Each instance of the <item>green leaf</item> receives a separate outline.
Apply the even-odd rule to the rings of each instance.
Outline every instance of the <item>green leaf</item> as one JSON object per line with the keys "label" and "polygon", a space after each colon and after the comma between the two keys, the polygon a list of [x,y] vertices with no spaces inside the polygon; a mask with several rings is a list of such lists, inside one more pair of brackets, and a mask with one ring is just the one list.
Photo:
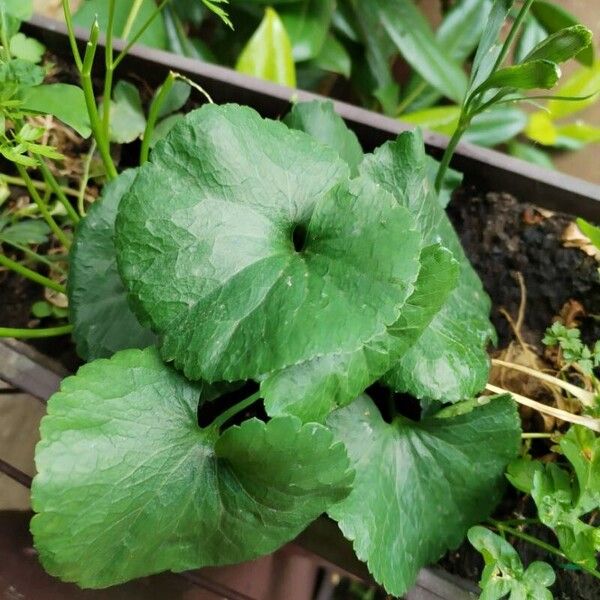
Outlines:
{"label": "green leaf", "polygon": [[524,22],[521,34],[516,44],[514,54],[514,62],[519,63],[524,62],[525,58],[531,51],[548,37],[548,32],[544,29],[533,15],[529,14]]}
{"label": "green leaf", "polygon": [[177,113],[168,116],[158,123],[152,133],[152,137],[150,143],[150,148],[153,150],[157,143],[169,134],[169,133],[185,116],[181,113]]}
{"label": "green leaf", "polygon": [[26,219],[0,229],[0,241],[22,245],[39,244],[47,243],[50,232],[49,226],[44,221],[38,220]]}
{"label": "green leaf", "polygon": [[83,91],[78,86],[60,83],[54,83],[34,87],[27,90],[23,96],[23,103],[21,107],[24,110],[42,114],[51,114],[67,125],[73,128],[82,138],[88,138],[91,134],[91,129]]}
{"label": "green leaf", "polygon": [[460,265],[460,277],[458,286],[414,346],[409,350],[384,380],[397,391],[406,391],[418,397],[453,402],[470,397],[482,390],[487,381],[489,362],[485,348],[494,331],[489,319],[490,301],[483,290],[480,280],[468,261],[457,236],[434,191],[430,159],[426,156],[421,136],[417,133],[404,133],[394,142],[388,142],[363,160],[360,173],[394,195],[399,204],[406,206],[416,218],[426,243],[441,243],[450,250]]}
{"label": "green leaf", "polygon": [[472,95],[481,94],[490,89],[501,89],[505,88],[510,89],[526,90],[535,89],[551,89],[558,81],[561,75],[560,68],[554,63],[547,60],[532,60],[522,64],[505,67],[492,73],[488,79],[475,89]]}
{"label": "green leaf", "polygon": [[[261,119],[255,111],[235,105],[207,105],[188,115],[155,149],[122,202],[117,221],[117,245],[120,269],[137,315],[162,336],[162,355],[193,379],[238,381],[261,376],[328,353],[355,350],[395,321],[418,276],[421,239],[408,212],[387,193],[366,181],[349,180],[349,169],[334,151],[317,143],[305,133],[288,129],[283,123]],[[269,338],[269,344],[256,344],[256,340]]]}
{"label": "green leaf", "polygon": [[329,509],[329,514],[337,521],[345,536],[353,542],[357,557],[366,562],[375,580],[394,596],[402,596],[412,585],[420,568],[438,560],[446,550],[456,548],[465,536],[468,527],[486,518],[502,496],[504,468],[517,453],[520,439],[519,418],[513,402],[507,399],[499,399],[458,417],[441,419],[431,418],[416,423],[398,415],[391,424],[385,423],[373,402],[365,395],[349,406],[332,413],[327,422],[346,447],[356,474],[352,491],[346,499]]}
{"label": "green leaf", "polygon": [[10,53],[13,57],[23,59],[36,64],[40,62],[45,51],[45,46],[36,40],[28,37],[21,33],[16,33],[10,40]]}
{"label": "green leaf", "polygon": [[555,168],[551,158],[547,153],[532,144],[523,143],[513,140],[508,145],[508,153],[515,157],[549,169],[553,169]]}
{"label": "green leaf", "polygon": [[181,80],[176,80],[163,102],[158,112],[158,118],[162,119],[178,111],[184,107],[190,96],[191,92],[191,88],[189,84]]}
{"label": "green leaf", "polygon": [[372,10],[376,11],[378,18],[389,36],[393,41],[405,60],[430,84],[445,96],[457,102],[461,102],[467,89],[467,79],[460,66],[450,57],[446,51],[437,41],[428,23],[423,15],[411,0],[400,2],[393,0],[374,0]]}
{"label": "green leaf", "polygon": [[228,16],[228,13],[219,5],[223,4],[227,4],[229,0],[202,0],[203,4],[212,12],[216,15],[229,27],[233,30],[233,25],[231,21]]}
{"label": "green leaf", "polygon": [[526,57],[523,61],[547,60],[556,63],[561,63],[575,57],[592,44],[592,31],[581,25],[574,25],[560,30],[540,42]]}
{"label": "green leaf", "polygon": [[33,16],[33,0],[0,0],[0,8],[5,14],[21,21],[27,21]]}
{"label": "green leaf", "polygon": [[531,494],[535,474],[538,470],[542,470],[543,466],[541,462],[532,460],[528,458],[519,458],[508,465],[506,476],[510,483],[518,490],[526,494]]}
{"label": "green leaf", "polygon": [[295,104],[284,120],[288,127],[305,132],[323,144],[337,151],[339,155],[349,166],[353,174],[357,174],[359,165],[363,158],[362,148],[354,132],[349,129],[343,120],[335,111],[333,102],[316,100],[311,102],[303,102]]}
{"label": "green leaf", "polygon": [[236,64],[237,71],[263,79],[291,87],[296,87],[296,76],[291,41],[280,18],[273,8],[267,8],[263,19],[259,27],[250,39],[240,55]]}
{"label": "green leaf", "polygon": [[568,140],[572,143],[584,145],[592,143],[600,143],[600,127],[593,126],[577,120],[576,122],[557,126],[556,129],[557,136],[556,143],[558,145],[564,145]]}
{"label": "green leaf", "polygon": [[334,408],[349,404],[367,387],[384,374],[416,341],[438,312],[456,285],[458,278],[458,264],[449,251],[437,244],[423,248],[420,258],[421,266],[413,294],[408,299],[398,320],[381,334],[369,340],[357,350],[344,353],[332,353],[288,368],[269,376],[261,382],[261,392],[265,400],[265,408],[270,416],[292,414],[306,421],[323,421]]}
{"label": "green leaf", "polygon": [[[531,7],[531,12],[542,26],[550,33],[554,33],[562,29],[575,25],[579,23],[578,19],[562,7],[554,2],[548,2],[544,0],[536,0]],[[590,66],[594,63],[595,53],[593,45],[590,45],[577,56],[577,60],[586,66]]]}
{"label": "green leaf", "polygon": [[320,69],[341,75],[348,79],[350,77],[352,69],[352,59],[345,48],[333,35],[329,34],[326,38],[320,52],[310,64],[312,64]]}
{"label": "green leaf", "polygon": [[598,92],[600,89],[600,61],[596,61],[592,67],[588,68],[584,67],[578,70],[557,90],[556,94],[565,97],[580,97],[592,95],[592,97],[577,102],[561,100],[550,100],[547,104],[547,108],[553,120],[557,120],[570,116],[594,104],[598,101]]}
{"label": "green leaf", "polygon": [[552,600],[553,596],[548,588],[554,584],[556,577],[552,568],[549,564],[539,561],[532,562],[525,570],[515,549],[502,537],[481,526],[475,526],[470,529],[468,533],[469,542],[483,555],[485,566],[480,583],[482,589],[481,600],[498,600],[509,595],[512,600]]}
{"label": "green leaf", "polygon": [[584,235],[586,235],[594,245],[598,248],[600,248],[600,228],[584,220],[579,218],[577,221],[577,225]]}
{"label": "green leaf", "polygon": [[43,68],[23,59],[16,58],[0,64],[0,84],[11,84],[24,87],[30,87],[39,85],[43,82],[45,74]]}
{"label": "green leaf", "polygon": [[146,125],[146,120],[143,109],[139,91],[133,84],[125,81],[119,81],[114,88],[113,97],[110,108],[110,137],[111,141],[122,144],[129,143],[137,139],[144,133]]}
{"label": "green leaf", "polygon": [[47,301],[38,301],[33,304],[31,310],[33,316],[39,319],[45,318],[50,316],[53,314],[52,307]]}
{"label": "green leaf", "polygon": [[49,573],[84,587],[101,588],[168,569],[177,572],[204,566],[239,563],[271,552],[293,538],[326,509],[347,494],[352,477],[346,452],[327,428],[316,424],[303,425],[293,417],[274,419],[266,424],[253,418],[220,434],[212,427],[201,429],[197,421],[198,406],[216,395],[206,384],[193,384],[162,363],[155,349],[122,351],[109,360],[99,360],[82,367],[76,376],[64,380],[60,391],[51,398],[41,426],[41,440],[36,449],[37,474],[32,489],[33,518],[31,528],[42,563]]}
{"label": "green leaf", "polygon": [[[101,31],[105,32],[108,26],[109,10],[109,2],[105,0],[84,0],[73,18],[74,24],[89,30],[97,17]],[[139,43],[161,49],[167,49],[167,39],[163,17],[159,14],[141,36]],[[116,37],[122,37],[132,6],[138,0],[117,0],[115,4],[114,23],[114,32]],[[150,18],[157,8],[154,0],[141,0],[141,5],[132,30],[131,38],[146,21]]]}
{"label": "green leaf", "polygon": [[304,61],[316,58],[321,51],[327,38],[335,5],[335,0],[303,0],[280,8],[279,13],[284,26],[292,43],[293,59],[297,62]]}
{"label": "green leaf", "polygon": [[117,271],[114,237],[114,226],[118,207],[124,194],[128,191],[136,175],[136,170],[122,172],[118,179],[105,185],[102,198],[95,202],[77,228],[70,254],[70,269],[68,281],[68,291],[71,323],[74,327],[73,335],[79,355],[86,360],[108,357],[119,350],[130,348],[144,348],[155,343],[155,338],[151,332],[141,326],[128,305],[126,292]]}

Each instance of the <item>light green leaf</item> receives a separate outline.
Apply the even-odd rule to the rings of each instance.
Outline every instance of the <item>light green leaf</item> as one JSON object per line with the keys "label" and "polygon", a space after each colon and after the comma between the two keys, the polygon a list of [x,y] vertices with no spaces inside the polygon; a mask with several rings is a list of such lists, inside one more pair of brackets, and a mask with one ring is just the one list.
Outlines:
{"label": "light green leaf", "polygon": [[577,225],[584,235],[586,235],[594,245],[598,248],[600,248],[600,228],[588,222],[583,219],[577,219]]}
{"label": "light green leaf", "polygon": [[345,48],[333,35],[329,34],[326,39],[320,52],[311,63],[318,68],[330,72],[339,74],[349,79],[352,69],[352,59]]}
{"label": "light green leaf", "polygon": [[[562,29],[579,24],[579,20],[557,3],[543,0],[536,0],[531,7],[531,12],[542,26],[550,33],[554,33]],[[589,46],[576,56],[577,60],[586,66],[590,66],[594,63],[595,53],[593,44]]]}
{"label": "light green leaf", "polygon": [[40,62],[45,51],[45,46],[36,40],[28,37],[21,33],[16,33],[10,40],[10,52],[13,57],[23,59],[36,64]]}
{"label": "light green leaf", "polygon": [[[89,31],[95,19],[98,18],[101,31],[105,32],[108,26],[109,4],[108,0],[84,0],[73,18],[74,24],[84,28]],[[142,35],[138,43],[161,49],[167,49],[167,39],[164,22],[162,15],[158,15]],[[132,6],[138,0],[117,0],[115,4],[114,25],[115,36],[122,37]],[[141,0],[141,5],[137,17],[133,26],[131,38],[156,10],[155,0]]]}
{"label": "light green leaf", "polygon": [[526,458],[519,458],[508,465],[506,476],[510,483],[518,490],[526,494],[531,494],[535,472],[539,470],[543,470],[543,466],[540,461],[536,461]]}
{"label": "light green leaf", "polygon": [[44,221],[28,219],[22,220],[2,228],[0,226],[0,241],[22,245],[37,244],[42,244],[48,241],[50,230],[48,226]]}
{"label": "light green leaf", "polygon": [[385,378],[385,382],[398,391],[406,391],[418,397],[453,402],[475,395],[486,385],[489,368],[489,362],[485,348],[488,342],[495,334],[489,319],[490,301],[483,290],[480,280],[468,261],[457,236],[434,191],[431,175],[430,160],[425,153],[421,136],[417,133],[405,133],[394,142],[389,142],[364,159],[360,169],[363,177],[367,177],[394,195],[399,204],[407,207],[416,218],[426,243],[441,243],[450,250],[461,266],[459,285],[416,343]]}
{"label": "light green leaf", "polygon": [[24,110],[42,114],[51,114],[67,125],[71,127],[84,138],[88,138],[91,134],[91,129],[83,91],[78,86],[60,83],[55,83],[33,87],[24,92],[22,108]]}
{"label": "light green leaf", "polygon": [[423,15],[411,0],[400,2],[393,0],[374,0],[373,6],[368,9],[375,11],[380,22],[406,61],[430,84],[445,96],[457,102],[461,102],[467,89],[467,78],[460,67],[437,41],[428,23]]}
{"label": "light green leaf", "polygon": [[[255,378],[325,354],[355,350],[394,322],[417,277],[422,239],[408,213],[393,197],[369,182],[349,179],[349,169],[336,152],[317,143],[305,133],[288,129],[283,123],[261,119],[253,110],[235,105],[207,105],[188,115],[154,150],[150,162],[144,165],[119,209],[116,238],[120,269],[137,315],[162,336],[162,355],[193,379],[236,381]],[[257,339],[269,339],[269,344],[257,344]]]}
{"label": "light green leaf", "polygon": [[398,320],[381,334],[370,340],[357,350],[344,353],[332,353],[288,368],[267,377],[261,384],[261,391],[265,399],[265,408],[270,416],[292,414],[306,421],[323,421],[334,408],[349,404],[367,387],[384,374],[416,341],[435,316],[458,283],[458,264],[449,251],[438,245],[425,247],[420,256],[421,267],[415,286],[415,290],[406,303]]}
{"label": "light green leaf", "polygon": [[523,62],[525,58],[531,51],[548,37],[548,32],[544,29],[533,15],[529,14],[526,19],[523,25],[522,31],[516,44],[514,54],[514,62],[519,63]]}
{"label": "light green leaf", "polygon": [[550,100],[546,106],[553,120],[561,119],[574,114],[594,104],[599,98],[598,93],[600,89],[600,61],[596,61],[593,66],[589,68],[583,67],[578,70],[557,90],[556,94],[561,96],[570,97],[582,97],[596,94],[591,97],[577,102],[561,100]]}
{"label": "light green leaf", "polygon": [[548,112],[544,111],[537,111],[529,115],[529,119],[524,131],[527,137],[531,140],[545,146],[550,146],[555,145],[558,139],[558,129]]}
{"label": "light green leaf", "polygon": [[243,50],[236,64],[236,70],[240,72],[291,87],[296,87],[296,76],[291,41],[280,18],[273,8],[266,8],[265,16],[260,25]]}
{"label": "light green leaf", "polygon": [[554,63],[547,60],[534,60],[522,64],[505,67],[494,72],[488,79],[475,89],[472,95],[481,94],[490,89],[502,89],[502,88],[523,90],[538,89],[551,89],[558,81],[561,75],[560,68]]}
{"label": "light green leaf", "polygon": [[561,63],[575,57],[592,43],[592,31],[581,25],[574,25],[560,30],[543,40],[525,57],[524,62],[539,60],[547,60],[556,63]]}
{"label": "light green leaf", "polygon": [[111,102],[110,113],[111,120],[110,125],[110,135],[111,141],[122,144],[129,143],[137,139],[144,133],[146,125],[146,120],[143,109],[139,91],[133,84],[125,81],[119,81],[114,88],[113,97]]}
{"label": "light green leaf", "polygon": [[162,119],[182,109],[190,97],[191,91],[190,85],[184,81],[180,80],[176,80],[163,102],[158,112],[158,119]]}
{"label": "light green leaf", "polygon": [[296,62],[304,61],[316,58],[321,51],[327,38],[335,5],[335,0],[303,0],[280,8],[279,13],[282,21],[292,43],[293,57]]}
{"label": "light green leaf", "polygon": [[76,376],[64,380],[60,391],[51,398],[41,426],[41,440],[36,449],[37,474],[32,487],[33,520],[30,525],[41,561],[48,573],[84,587],[100,588],[166,570],[179,572],[204,566],[239,563],[271,552],[293,538],[326,509],[347,494],[352,477],[345,449],[325,427],[315,424],[303,425],[292,416],[263,423],[254,418],[221,434],[214,427],[199,428],[197,418],[198,406],[216,396],[206,384],[192,384],[163,363],[155,349],[122,351],[109,360],[99,360],[82,367]]}
{"label": "light green leaf", "polygon": [[507,149],[509,154],[515,157],[549,169],[553,169],[555,168],[551,158],[547,153],[532,144],[523,143],[513,140],[508,145]]}
{"label": "light green leaf", "polygon": [[349,166],[353,174],[357,174],[359,165],[363,158],[363,151],[356,135],[346,125],[342,118],[335,112],[333,103],[329,101],[315,101],[309,102],[303,102],[295,104],[284,120],[288,127],[305,132],[323,144],[337,151],[339,155]]}
{"label": "light green leaf", "polygon": [[118,208],[123,196],[129,189],[136,175],[136,170],[130,170],[122,173],[117,180],[109,183],[104,188],[102,198],[95,202],[77,228],[70,254],[70,269],[68,281],[68,291],[71,323],[74,327],[73,335],[79,355],[86,360],[109,357],[119,350],[130,348],[144,348],[153,344],[156,340],[152,333],[141,326],[128,305],[126,292],[118,273],[114,243],[114,226]]}
{"label": "light green leaf", "polygon": [[506,464],[517,454],[520,438],[519,418],[513,402],[507,399],[499,399],[459,417],[441,419],[431,418],[416,423],[398,415],[391,424],[385,423],[373,402],[366,396],[362,396],[349,406],[332,413],[327,422],[346,447],[356,474],[352,491],[346,499],[329,509],[329,514],[337,521],[345,536],[352,541],[358,558],[365,561],[376,581],[394,596],[402,596],[412,585],[420,568],[438,560],[446,550],[458,547],[469,527],[487,517],[501,497],[503,488],[503,474]]}
{"label": "light green leaf", "polygon": [[53,314],[52,305],[46,301],[38,301],[33,304],[31,308],[31,312],[33,316],[39,319],[45,318],[50,316]]}
{"label": "light green leaf", "polygon": [[0,8],[5,14],[21,21],[26,21],[30,19],[33,14],[33,0],[0,0]]}
{"label": "light green leaf", "polygon": [[552,600],[553,596],[548,588],[554,584],[556,578],[553,569],[549,564],[539,561],[534,561],[525,570],[515,549],[502,537],[481,526],[475,526],[470,529],[468,533],[469,542],[483,555],[485,566],[480,583],[482,590],[480,600],[499,600],[508,596],[513,600]]}
{"label": "light green leaf", "polygon": [[25,87],[38,86],[43,82],[45,74],[43,68],[28,61],[19,58],[15,58],[6,62],[0,63],[0,84],[12,84],[21,87]]}
{"label": "light green leaf", "polygon": [[565,142],[565,138],[584,145],[592,143],[600,143],[600,128],[577,120],[576,122],[560,125],[556,127],[557,135],[557,143]]}

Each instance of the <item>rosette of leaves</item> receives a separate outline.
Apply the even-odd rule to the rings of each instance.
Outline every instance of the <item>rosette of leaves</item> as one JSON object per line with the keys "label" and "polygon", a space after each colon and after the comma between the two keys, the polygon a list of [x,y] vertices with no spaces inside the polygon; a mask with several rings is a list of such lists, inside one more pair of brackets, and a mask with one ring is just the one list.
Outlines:
{"label": "rosette of leaves", "polygon": [[316,424],[303,424],[295,417],[275,418],[266,423],[253,419],[221,431],[217,426],[198,427],[197,408],[219,394],[205,383],[192,383],[163,363],[154,348],[143,350],[126,350],[84,366],[77,375],[62,382],[61,390],[50,399],[41,427],[42,439],[36,450],[37,475],[32,488],[32,506],[37,513],[30,524],[41,561],[49,573],[84,587],[100,588],[163,570],[181,571],[203,566],[236,563],[269,553],[300,533],[312,520],[348,493],[352,477],[346,451],[326,427]]}

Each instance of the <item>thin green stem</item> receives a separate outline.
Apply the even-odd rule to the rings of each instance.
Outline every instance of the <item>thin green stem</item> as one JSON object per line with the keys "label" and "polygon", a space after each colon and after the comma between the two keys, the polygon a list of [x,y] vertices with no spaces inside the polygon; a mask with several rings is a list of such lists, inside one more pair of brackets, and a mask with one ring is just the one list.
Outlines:
{"label": "thin green stem", "polygon": [[[503,523],[490,519],[489,522],[492,526],[499,530],[537,546],[549,553],[559,557],[566,561],[571,562],[567,556],[559,549],[536,538],[511,527],[507,526]],[[596,578],[600,580],[600,572],[592,568],[584,566],[586,565],[574,563],[581,569]]]}
{"label": "thin green stem", "polygon": [[64,286],[36,272],[9,258],[3,254],[0,254],[0,265],[1,265],[9,269],[30,280],[61,293],[66,293],[66,290]]}
{"label": "thin green stem", "polygon": [[84,170],[80,184],[80,187],[77,200],[77,204],[79,213],[83,218],[86,214],[85,207],[85,194],[89,180],[91,163],[96,149],[96,141],[92,140],[91,146],[84,162]]}
{"label": "thin green stem", "polygon": [[39,167],[46,182],[50,188],[54,192],[65,209],[67,214],[73,223],[76,224],[81,220],[79,216],[64,193],[60,185],[46,164],[43,158],[39,157]]}
{"label": "thin green stem", "polygon": [[494,73],[500,68],[508,54],[513,43],[514,42],[534,0],[525,0],[525,1],[513,24],[498,56],[491,72]]}
{"label": "thin green stem", "polygon": [[115,4],[116,0],[109,0],[109,14],[106,34],[105,49],[105,73],[103,93],[103,114],[102,121],[104,137],[109,140],[110,130],[110,107],[112,92],[114,70],[113,61],[114,58],[113,51],[114,21],[115,11]]}
{"label": "thin green stem", "polygon": [[[19,177],[11,176],[0,173],[0,180],[1,180],[10,185],[25,187],[25,181]],[[74,189],[62,186],[61,185],[61,190],[65,195],[74,197],[78,198],[80,192]],[[33,186],[38,190],[45,191],[48,187],[47,183],[43,181],[32,180],[31,181]]]}
{"label": "thin green stem", "polygon": [[0,43],[2,44],[4,56],[6,61],[11,60],[10,45],[7,34],[6,19],[4,7],[0,5]]}
{"label": "thin green stem", "polygon": [[103,127],[99,115],[92,82],[91,72],[98,44],[99,32],[99,26],[96,20],[92,27],[89,40],[87,44],[83,65],[81,72],[81,82],[84,93],[86,104],[91,126],[107,175],[109,179],[115,179],[118,175],[110,151],[110,143],[108,137],[104,135]]}
{"label": "thin green stem", "polygon": [[21,165],[16,164],[16,167],[31,197],[34,201],[43,217],[57,238],[66,249],[70,249],[71,242],[63,230],[59,227],[50,213],[44,200],[40,196],[37,190],[34,186],[25,168]]}
{"label": "thin green stem", "polygon": [[17,243],[10,240],[2,239],[1,242],[5,244],[9,245],[22,252],[29,258],[35,261],[45,265],[63,273],[64,273],[64,269],[60,268],[55,262],[53,262],[46,257],[39,254],[35,252],[26,246]]}
{"label": "thin green stem", "polygon": [[165,81],[158,91],[156,96],[150,105],[147,122],[142,141],[140,153],[140,166],[148,160],[150,145],[156,124],[162,107],[168,95],[172,89],[175,81],[174,73],[170,71]]}
{"label": "thin green stem", "polygon": [[229,420],[237,414],[245,409],[261,398],[261,393],[259,391],[231,407],[217,417],[210,426],[211,429],[218,430]]}
{"label": "thin green stem", "polygon": [[128,15],[125,25],[121,34],[122,39],[127,39],[131,33],[134,23],[138,15],[144,0],[134,0]]}
{"label": "thin green stem", "polygon": [[124,49],[119,54],[114,62],[114,68],[116,69],[131,49],[138,41],[139,39],[152,23],[161,12],[164,7],[171,1],[169,0],[162,0],[155,11],[152,14],[142,25],[140,29],[126,45]]}
{"label": "thin green stem", "polygon": [[426,90],[428,86],[427,82],[423,80],[424,81],[419,82],[415,87],[408,95],[399,105],[396,112],[397,116],[401,116],[408,107]]}
{"label": "thin green stem", "polygon": [[34,329],[18,328],[8,328],[0,327],[0,338],[8,338],[28,339],[54,337],[70,334],[73,330],[73,325],[64,325],[55,327]]}
{"label": "thin green stem", "polygon": [[78,71],[81,72],[83,67],[81,55],[78,47],[73,24],[69,0],[62,0],[63,11],[72,53]]}
{"label": "thin green stem", "polygon": [[457,127],[447,146],[438,170],[435,182],[435,191],[439,194],[441,190],[445,176],[455,151],[461,139],[468,127],[469,123],[461,118]]}

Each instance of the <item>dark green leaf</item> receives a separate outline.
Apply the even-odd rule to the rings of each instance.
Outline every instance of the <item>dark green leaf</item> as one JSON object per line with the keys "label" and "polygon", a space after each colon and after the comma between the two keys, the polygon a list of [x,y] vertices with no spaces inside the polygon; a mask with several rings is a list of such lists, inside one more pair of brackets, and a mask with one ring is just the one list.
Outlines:
{"label": "dark green leaf", "polygon": [[344,46],[330,33],[326,39],[320,52],[310,64],[311,64],[323,70],[339,74],[347,78],[351,77],[352,61],[350,56]]}
{"label": "dark green leaf", "polygon": [[7,15],[21,21],[25,21],[30,19],[33,13],[33,0],[0,0],[0,9]]}
{"label": "dark green leaf", "polygon": [[[154,151],[118,210],[117,243],[120,270],[128,288],[136,313],[162,335],[162,355],[193,379],[234,381],[255,378],[328,353],[354,351],[395,321],[418,275],[421,238],[408,212],[387,193],[369,182],[349,181],[349,169],[336,152],[315,142],[306,133],[289,130],[283,123],[261,119],[253,110],[235,105],[207,105],[188,115]],[[269,344],[257,344],[256,340],[269,338]]]}
{"label": "dark green leaf", "polygon": [[385,423],[373,402],[365,395],[354,403],[333,413],[327,423],[346,446],[356,475],[352,491],[346,499],[329,509],[329,513],[339,524],[345,536],[352,541],[358,558],[366,562],[376,581],[384,585],[389,594],[401,596],[411,587],[420,568],[438,560],[446,550],[458,547],[469,527],[487,517],[501,497],[503,488],[503,473],[507,463],[517,454],[520,440],[519,418],[513,401],[501,398],[458,417],[441,419],[431,418],[416,423],[398,415],[391,424]]}
{"label": "dark green leaf", "polygon": [[162,104],[158,112],[158,119],[161,119],[170,115],[183,108],[190,96],[191,88],[189,84],[181,80],[176,80],[173,85]]}
{"label": "dark green leaf", "polygon": [[44,221],[38,220],[26,219],[0,229],[0,241],[19,244],[19,245],[42,244],[48,241],[48,237],[50,230],[48,226]]}
{"label": "dark green leaf", "polygon": [[540,461],[536,461],[526,458],[519,458],[509,464],[507,470],[506,477],[515,488],[524,493],[531,494],[535,472],[544,468]]}
{"label": "dark green leaf", "polygon": [[152,133],[152,137],[150,143],[150,148],[153,149],[159,141],[166,137],[176,124],[180,122],[185,116],[181,113],[177,113],[168,116],[157,124]]}
{"label": "dark green leaf", "polygon": [[333,503],[345,497],[352,481],[347,454],[328,429],[316,424],[303,425],[293,417],[273,419],[266,424],[253,418],[220,434],[214,427],[200,428],[197,421],[198,406],[216,395],[206,384],[191,384],[161,361],[156,349],[122,351],[109,360],[99,360],[83,366],[75,377],[67,378],[48,404],[48,414],[41,423],[41,440],[36,449],[37,474],[32,489],[33,518],[31,528],[40,558],[48,573],[84,587],[105,587],[138,577],[167,570],[179,572],[204,566],[237,563],[270,553],[293,538]]}
{"label": "dark green leaf", "polygon": [[563,29],[548,37],[537,45],[526,57],[523,61],[547,60],[556,63],[561,63],[575,57],[592,43],[592,31],[581,25],[574,25],[574,26]]}
{"label": "dark green leaf", "polygon": [[375,11],[384,28],[406,61],[430,84],[445,96],[457,102],[461,102],[467,89],[467,79],[459,64],[453,61],[445,49],[438,43],[423,14],[417,9],[412,0],[406,0],[399,2],[392,0],[374,0],[373,7],[369,6],[369,10]]}
{"label": "dark green leaf", "polygon": [[[579,24],[579,20],[561,6],[554,2],[550,2],[543,0],[536,0],[531,7],[531,11],[538,21],[549,33],[554,33],[564,28]],[[594,64],[595,56],[594,45],[590,45],[576,57],[583,64],[590,67]]]}
{"label": "dark green leaf", "polygon": [[79,355],[86,360],[110,356],[118,350],[129,348],[144,348],[154,343],[155,339],[151,332],[140,325],[128,306],[126,293],[117,270],[114,242],[114,226],[118,207],[123,196],[130,187],[136,175],[136,170],[123,172],[117,180],[106,185],[101,199],[95,202],[77,228],[70,256],[70,271],[68,281],[68,291],[71,321],[74,327],[73,335]]}
{"label": "dark green leaf", "polygon": [[125,81],[119,81],[114,89],[110,110],[110,135],[111,141],[122,144],[129,143],[139,138],[145,131],[146,123],[139,91],[133,84]]}
{"label": "dark green leaf", "polygon": [[23,96],[22,110],[45,114],[51,114],[67,125],[71,127],[84,138],[88,138],[91,134],[91,129],[83,91],[78,86],[60,83],[54,83],[34,87],[27,90]]}
{"label": "dark green leaf", "polygon": [[336,0],[300,0],[302,1],[280,7],[279,13],[292,43],[294,61],[298,62],[316,58],[320,53],[327,38],[331,22],[332,15]]}
{"label": "dark green leaf", "polygon": [[315,100],[311,102],[304,102],[295,104],[289,114],[285,117],[284,122],[291,128],[306,132],[323,144],[337,151],[339,155],[349,166],[353,174],[357,174],[359,165],[363,158],[363,151],[356,135],[346,125],[342,118],[335,112],[333,103],[329,101],[324,102]]}
{"label": "dark green leaf", "polygon": [[[105,32],[108,26],[109,4],[108,0],[84,0],[73,18],[74,24],[89,30],[97,16],[101,31]],[[160,49],[167,49],[167,38],[162,15],[158,15],[140,38],[140,43]],[[114,34],[118,37],[122,36],[131,10],[135,0],[117,0],[115,4],[114,25]],[[152,15],[156,10],[157,6],[154,0],[141,0],[141,6],[132,30],[131,38]]]}
{"label": "dark green leaf", "polygon": [[21,33],[18,33],[10,38],[10,53],[13,57],[23,59],[36,64],[40,62],[45,51],[45,46],[36,40],[28,37]]}
{"label": "dark green leaf", "polygon": [[296,87],[296,76],[291,41],[279,16],[272,8],[267,8],[263,19],[259,27],[248,42],[238,59],[236,65],[237,71],[263,79],[291,87]]}
{"label": "dark green leaf", "polygon": [[483,289],[480,281],[465,255],[459,240],[435,193],[430,175],[432,171],[420,134],[415,133],[401,134],[396,142],[389,142],[364,159],[361,168],[361,173],[391,193],[402,206],[406,206],[417,219],[426,243],[441,243],[451,251],[461,268],[459,285],[415,345],[409,350],[384,380],[397,391],[407,391],[418,397],[454,402],[474,395],[486,386],[489,364],[485,348],[494,331],[489,320],[490,301]]}

